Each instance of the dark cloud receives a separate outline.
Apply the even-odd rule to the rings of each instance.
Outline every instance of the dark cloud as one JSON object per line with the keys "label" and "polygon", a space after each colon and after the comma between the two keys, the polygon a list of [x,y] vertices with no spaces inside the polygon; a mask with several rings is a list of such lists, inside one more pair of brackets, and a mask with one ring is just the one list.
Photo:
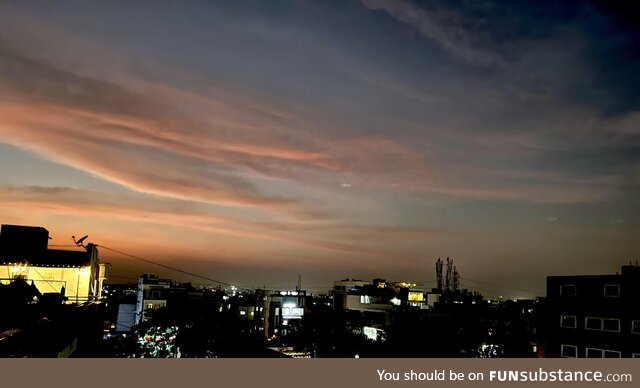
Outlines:
{"label": "dark cloud", "polygon": [[[57,188],[3,189],[4,213],[16,218],[9,208],[13,195],[21,209],[66,210],[77,200],[87,215],[139,222],[157,212],[160,225],[251,240],[252,244],[238,244],[232,257],[301,257],[338,263],[342,254],[357,263],[372,255],[383,268],[384,256],[401,257],[399,266],[415,269],[420,256],[460,254],[471,258],[471,268],[481,273],[492,256],[528,265],[548,257],[550,262],[578,262],[572,245],[580,245],[581,255],[630,252],[628,239],[637,223],[637,192],[640,185],[637,24],[630,9],[601,2],[566,1],[560,2],[363,0],[350,2],[201,2],[185,5],[146,2],[107,4],[81,2],[47,3],[12,2],[0,14],[0,140],[65,166],[75,174],[85,173],[139,199],[111,196],[112,202],[91,198],[105,195],[83,179],[85,192]],[[608,220],[625,219],[613,229]],[[559,230],[571,236],[564,242]]]}

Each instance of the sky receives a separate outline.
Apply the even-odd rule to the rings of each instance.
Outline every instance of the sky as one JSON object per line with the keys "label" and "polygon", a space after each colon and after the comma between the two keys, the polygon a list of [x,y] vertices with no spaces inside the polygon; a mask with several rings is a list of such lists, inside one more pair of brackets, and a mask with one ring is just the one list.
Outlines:
{"label": "sky", "polygon": [[[544,296],[546,275],[614,273],[640,257],[640,26],[633,10],[603,2],[350,0],[342,1],[188,1],[41,2],[0,0],[0,223],[47,227],[55,247],[73,244],[71,236],[89,235],[88,241],[243,287],[294,287],[300,274],[304,289],[321,290],[344,278],[403,280],[434,285],[436,258],[453,257],[465,288],[508,297]],[[101,248],[101,259],[111,263],[112,281],[134,278],[140,273],[158,273],[184,280],[181,276]]]}

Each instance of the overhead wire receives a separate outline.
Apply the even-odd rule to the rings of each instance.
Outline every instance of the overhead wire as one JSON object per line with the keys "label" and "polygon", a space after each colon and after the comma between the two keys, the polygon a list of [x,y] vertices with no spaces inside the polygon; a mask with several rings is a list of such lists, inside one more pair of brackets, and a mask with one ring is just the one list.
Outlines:
{"label": "overhead wire", "polygon": [[121,255],[141,261],[159,266],[170,270],[194,277],[210,281],[210,282],[231,287],[235,287],[233,284],[215,279],[177,268],[135,255],[131,254],[118,250],[102,245],[96,244],[97,246]]}
{"label": "overhead wire", "polygon": [[[490,293],[507,294],[505,293],[513,294],[515,290],[520,293],[523,293],[535,295],[539,295],[541,293],[538,291],[529,290],[517,288],[492,283],[484,282],[466,278],[459,278],[463,281],[477,284],[476,286],[472,285],[466,285],[459,288],[471,289],[469,290],[487,291]],[[436,283],[436,281],[424,281],[421,283]]]}
{"label": "overhead wire", "polygon": [[[256,287],[236,286],[230,283],[211,278],[164,264],[136,255],[102,245],[96,244],[97,246],[121,255],[155,265],[174,271],[187,275],[210,281],[213,283],[237,288],[238,289],[250,291],[256,289],[265,288],[264,286]],[[331,289],[331,286],[323,287],[308,287],[308,289],[319,290],[326,290]],[[135,279],[130,277],[114,275],[117,277],[128,279]],[[269,286],[268,289],[288,288],[286,287],[278,287]]]}
{"label": "overhead wire", "polygon": [[511,287],[485,282],[470,279],[464,278],[460,279],[469,282],[475,283],[492,287],[495,287],[500,289],[504,289],[517,291],[524,292],[532,294],[538,294],[541,292],[537,291],[529,290]]}
{"label": "overhead wire", "polygon": [[[97,245],[97,246],[121,255],[171,270],[179,273],[209,281],[216,284],[228,286],[246,290],[251,290],[259,288],[266,288],[265,286],[259,287],[234,286],[233,284],[215,279],[192,272],[164,264],[136,255],[135,255],[102,245]],[[541,293],[538,291],[528,290],[491,283],[465,278],[461,278],[461,280],[490,287],[465,287],[469,289],[474,289],[500,293],[506,290],[518,291],[537,295]],[[309,289],[319,290],[320,289],[331,289],[330,285],[325,288],[321,286],[317,287],[306,287]],[[435,283],[437,281],[429,280],[418,282],[424,284]],[[119,276],[116,275],[115,277],[130,279],[135,279],[131,277]],[[268,288],[281,288],[279,287],[269,286]]]}

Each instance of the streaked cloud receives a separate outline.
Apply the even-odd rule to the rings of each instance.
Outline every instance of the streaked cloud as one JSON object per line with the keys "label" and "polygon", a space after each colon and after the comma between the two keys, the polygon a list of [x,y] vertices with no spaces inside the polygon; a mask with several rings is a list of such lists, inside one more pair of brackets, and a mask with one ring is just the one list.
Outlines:
{"label": "streaked cloud", "polygon": [[[33,222],[74,227],[74,223],[93,223],[104,239],[170,259],[176,257],[213,262],[223,257],[241,262],[292,263],[311,269],[313,263],[344,268],[394,268],[410,274],[426,269],[431,256],[461,256],[479,274],[492,262],[511,260],[517,270],[546,260],[553,266],[611,251],[611,256],[628,254],[639,210],[640,158],[638,63],[628,56],[637,43],[637,27],[624,22],[617,8],[595,3],[494,3],[364,0],[344,3],[306,2],[267,4],[255,7],[243,2],[153,5],[141,2],[123,4],[10,2],[0,12],[0,141],[9,152],[0,156],[0,217],[6,222]],[[163,253],[155,242],[172,240],[170,253]],[[133,241],[113,225],[123,225],[140,239]]]}
{"label": "streaked cloud", "polygon": [[[231,236],[250,240],[264,240],[326,251],[336,251],[346,253],[366,254],[374,257],[396,255],[408,255],[399,251],[375,249],[371,245],[389,244],[401,240],[417,242],[432,240],[456,238],[456,234],[443,230],[432,228],[331,223],[318,221],[313,223],[269,222],[261,222],[217,215],[211,210],[197,203],[163,198],[142,198],[134,196],[72,188],[31,186],[29,187],[0,187],[0,207],[9,207],[15,209],[39,209],[44,212],[60,214],[70,214],[111,219],[118,218],[123,220],[164,225],[171,225],[189,229],[204,230],[215,234]],[[418,255],[417,251],[409,255]]]}
{"label": "streaked cloud", "polygon": [[404,0],[361,0],[366,7],[375,10],[383,10],[393,17],[417,30],[422,36],[436,43],[454,56],[469,62],[480,65],[494,65],[501,63],[501,58],[494,53],[480,49],[475,36],[464,28],[463,21],[456,13],[442,9],[431,10]]}

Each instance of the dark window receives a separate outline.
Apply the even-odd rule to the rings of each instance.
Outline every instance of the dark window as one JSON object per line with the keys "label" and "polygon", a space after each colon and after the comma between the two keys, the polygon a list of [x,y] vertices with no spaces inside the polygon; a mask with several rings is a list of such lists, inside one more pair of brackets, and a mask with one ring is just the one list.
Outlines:
{"label": "dark window", "polygon": [[631,325],[631,332],[635,334],[640,334],[640,320],[632,320]]}
{"label": "dark window", "polygon": [[596,330],[602,330],[602,320],[599,318],[588,317],[586,318],[585,319],[585,329]]}
{"label": "dark window", "polygon": [[619,351],[605,350],[604,353],[604,357],[607,358],[621,358],[621,354]]}
{"label": "dark window", "polygon": [[561,315],[560,318],[560,326],[564,328],[576,328],[576,316],[565,315]]}
{"label": "dark window", "polygon": [[563,296],[575,296],[576,294],[576,286],[570,284],[560,285],[560,295]]}
{"label": "dark window", "polygon": [[607,297],[619,297],[620,295],[620,288],[619,284],[605,284],[604,287],[604,296]]}
{"label": "dark window", "polygon": [[573,345],[568,345],[562,344],[561,347],[561,356],[564,357],[573,358],[577,358],[577,347]]}
{"label": "dark window", "polygon": [[586,351],[586,358],[603,358],[604,354],[604,351],[600,349],[591,348],[587,348]]}
{"label": "dark window", "polygon": [[603,321],[602,326],[602,330],[609,331],[620,332],[620,320],[618,319],[610,319],[605,318]]}
{"label": "dark window", "polygon": [[587,348],[586,351],[586,357],[589,358],[621,358],[621,353],[618,351],[611,350],[607,350],[592,348]]}

